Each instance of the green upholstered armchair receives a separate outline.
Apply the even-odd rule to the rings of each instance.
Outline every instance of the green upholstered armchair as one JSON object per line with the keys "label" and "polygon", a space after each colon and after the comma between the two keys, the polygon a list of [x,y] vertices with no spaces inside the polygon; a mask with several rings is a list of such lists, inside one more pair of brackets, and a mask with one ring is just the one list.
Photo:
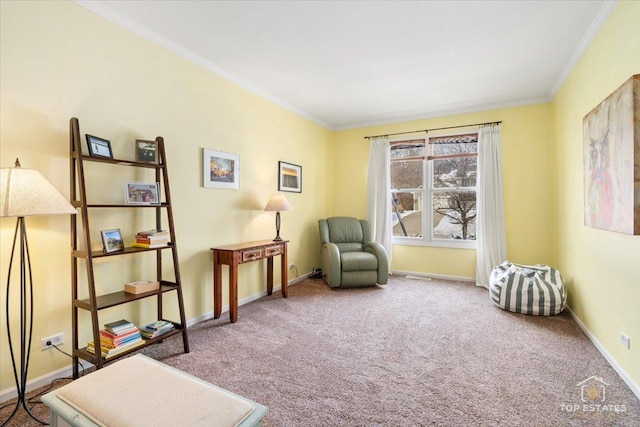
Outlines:
{"label": "green upholstered armchair", "polygon": [[378,284],[385,285],[388,281],[389,267],[388,256],[383,246],[376,242],[372,241],[370,229],[367,221],[349,217],[333,217],[318,220],[319,226],[323,277],[330,287],[349,287],[368,286]]}

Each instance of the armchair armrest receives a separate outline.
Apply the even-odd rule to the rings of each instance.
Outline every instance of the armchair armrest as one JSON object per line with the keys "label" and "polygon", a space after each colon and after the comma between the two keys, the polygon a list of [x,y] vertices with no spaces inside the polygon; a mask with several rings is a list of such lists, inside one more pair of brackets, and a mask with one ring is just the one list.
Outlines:
{"label": "armchair armrest", "polygon": [[378,258],[378,276],[377,280],[380,285],[384,285],[388,282],[389,270],[389,266],[388,257],[385,248],[380,244],[376,242],[369,242],[364,244],[364,251],[372,253]]}
{"label": "armchair armrest", "polygon": [[330,287],[340,287],[341,281],[341,265],[339,249],[336,244],[327,242],[322,245],[321,252],[322,268],[324,279]]}

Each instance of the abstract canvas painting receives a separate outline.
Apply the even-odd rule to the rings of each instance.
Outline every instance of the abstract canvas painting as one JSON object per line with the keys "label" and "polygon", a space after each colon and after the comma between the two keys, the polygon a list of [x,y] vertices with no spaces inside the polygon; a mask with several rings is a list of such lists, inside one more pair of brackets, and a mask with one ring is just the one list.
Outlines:
{"label": "abstract canvas painting", "polygon": [[640,74],[633,76],[583,118],[584,156],[584,221],[587,226],[640,236]]}

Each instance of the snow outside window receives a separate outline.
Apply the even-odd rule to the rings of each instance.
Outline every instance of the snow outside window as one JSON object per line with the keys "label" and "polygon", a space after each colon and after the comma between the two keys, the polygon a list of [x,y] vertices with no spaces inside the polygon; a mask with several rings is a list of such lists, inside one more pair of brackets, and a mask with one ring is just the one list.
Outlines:
{"label": "snow outside window", "polygon": [[477,132],[452,135],[436,136],[419,139],[396,141],[392,142],[390,148],[390,166],[393,231],[393,243],[474,248],[476,235],[476,214],[477,145],[478,137]]}

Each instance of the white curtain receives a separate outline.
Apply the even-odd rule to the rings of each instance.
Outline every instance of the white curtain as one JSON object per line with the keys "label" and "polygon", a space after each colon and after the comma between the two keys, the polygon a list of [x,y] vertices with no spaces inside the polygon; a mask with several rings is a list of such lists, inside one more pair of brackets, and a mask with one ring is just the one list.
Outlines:
{"label": "white curtain", "polygon": [[371,228],[373,240],[381,244],[386,249],[389,259],[390,266],[391,264],[391,242],[392,236],[391,213],[390,186],[390,158],[389,137],[372,137],[370,140],[370,155],[368,175],[368,189],[367,220]]}
{"label": "white curtain", "polygon": [[489,288],[489,277],[493,268],[507,260],[507,251],[504,215],[501,142],[500,125],[489,125],[479,128],[478,145],[477,208],[478,212],[476,220],[477,250],[476,285]]}

